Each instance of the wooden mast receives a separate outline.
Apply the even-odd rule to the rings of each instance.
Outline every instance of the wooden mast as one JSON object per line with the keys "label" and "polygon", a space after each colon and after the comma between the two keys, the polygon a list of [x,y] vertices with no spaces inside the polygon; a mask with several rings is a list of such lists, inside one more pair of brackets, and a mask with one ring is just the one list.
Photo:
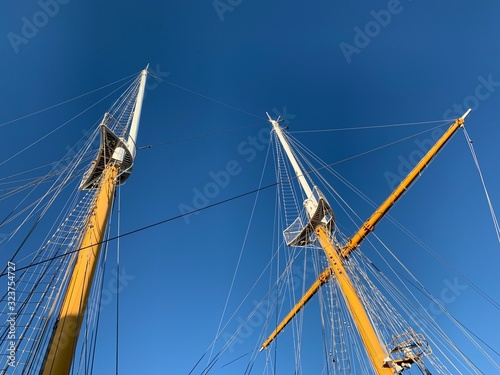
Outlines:
{"label": "wooden mast", "polygon": [[[114,198],[116,185],[120,182],[120,175],[123,171],[124,159],[128,157],[128,162],[135,157],[136,151],[135,144],[138,130],[147,73],[147,67],[141,73],[138,93],[134,109],[134,113],[129,133],[128,140],[120,139],[113,134],[112,141],[118,140],[114,145],[111,158],[105,159],[104,168],[99,177],[97,186],[91,186],[97,189],[95,199],[79,248],[78,256],[70,278],[49,345],[46,352],[43,365],[40,374],[47,375],[65,375],[70,373],[80,330],[87,306],[88,298],[91,288],[112,204]],[[112,132],[106,127],[106,131],[102,132],[100,154],[105,155],[103,150],[110,147],[105,138]],[[130,172],[130,166],[126,172]],[[105,124],[101,125],[105,129]]]}
{"label": "wooden mast", "polygon": [[[355,324],[373,367],[378,375],[399,373],[402,369],[396,362],[391,360],[384,345],[374,328],[343,264],[343,259],[349,256],[375,227],[375,226],[425,168],[432,159],[464,122],[471,110],[469,109],[461,118],[457,119],[394,191],[345,245],[341,249],[337,248],[331,239],[327,222],[323,216],[324,210],[318,215],[317,210],[318,200],[313,198],[313,208],[310,207],[312,197],[307,193],[312,191],[308,186],[277,121],[269,119],[294,169],[300,184],[308,198],[304,203],[310,221],[304,229],[309,227],[309,232],[305,231],[305,235],[300,233],[292,240],[287,244],[303,244],[318,241],[326,254],[330,266],[321,273],[316,281],[262,345],[261,350],[266,349],[274,339],[292,319],[324,284],[334,275]],[[310,232],[311,227],[314,228],[314,234]],[[329,213],[333,216],[333,212]]]}

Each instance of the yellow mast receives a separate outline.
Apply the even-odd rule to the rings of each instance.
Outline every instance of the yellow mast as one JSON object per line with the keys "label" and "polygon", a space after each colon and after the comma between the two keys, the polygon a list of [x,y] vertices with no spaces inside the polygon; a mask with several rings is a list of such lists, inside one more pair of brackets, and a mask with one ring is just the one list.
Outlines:
{"label": "yellow mast", "polygon": [[[343,264],[343,260],[357,247],[370,232],[374,230],[375,226],[425,168],[432,159],[462,124],[471,111],[470,108],[461,118],[457,119],[394,191],[346,244],[342,249],[338,249],[332,241],[329,234],[329,229],[332,225],[326,218],[325,213],[334,216],[327,203],[323,203],[323,207],[318,208],[324,200],[321,195],[307,194],[312,191],[308,186],[277,121],[269,119],[290,160],[302,187],[308,198],[304,203],[310,222],[287,244],[292,245],[302,245],[318,240],[323,249],[329,262],[329,268],[322,272],[314,283],[262,345],[261,350],[266,349],[275,338],[291,320],[305,305],[322,286],[334,275],[350,313],[356,326],[373,367],[378,375],[399,373],[403,368],[398,365],[398,361],[392,361],[374,328]],[[313,235],[310,230],[314,228],[315,237],[311,239]]]}
{"label": "yellow mast", "polygon": [[87,302],[103,239],[115,191],[117,174],[119,169],[118,165],[110,163],[104,172],[95,203],[90,215],[90,219],[85,230],[76,262],[59,315],[56,328],[51,340],[51,344],[46,356],[43,375],[56,374],[69,374],[78,339],[80,329],[86,309]]}
{"label": "yellow mast", "polygon": [[85,313],[90,292],[112,204],[114,198],[116,185],[126,179],[130,173],[136,152],[135,144],[137,135],[147,74],[147,68],[141,72],[140,82],[128,139],[118,138],[106,125],[109,118],[106,114],[101,127],[101,144],[97,158],[86,175],[80,187],[82,189],[97,189],[94,202],[79,248],[77,259],[68,284],[50,342],[45,355],[44,362],[40,375],[65,375],[70,373],[80,330]]}

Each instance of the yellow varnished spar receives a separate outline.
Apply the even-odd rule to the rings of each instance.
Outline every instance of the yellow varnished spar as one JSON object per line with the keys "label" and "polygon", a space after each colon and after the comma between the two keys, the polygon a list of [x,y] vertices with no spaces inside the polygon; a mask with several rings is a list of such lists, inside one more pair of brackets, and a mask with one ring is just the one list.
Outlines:
{"label": "yellow varnished spar", "polygon": [[375,226],[396,202],[404,193],[414,180],[418,177],[433,158],[464,122],[471,110],[469,109],[462,117],[457,119],[419,162],[392,193],[379,207],[346,244],[342,250],[342,255],[345,257],[349,255],[363,240],[370,232],[374,230]]}
{"label": "yellow varnished spar", "polygon": [[[302,246],[317,240],[323,249],[329,261],[329,268],[322,272],[312,286],[292,309],[263,344],[261,350],[266,349],[275,338],[321,287],[334,275],[353,320],[362,340],[373,367],[378,375],[393,375],[403,370],[397,363],[402,361],[392,361],[383,343],[375,331],[372,324],[343,264],[343,260],[354,250],[355,250],[368,234],[373,231],[376,225],[426,167],[433,158],[462,124],[471,111],[469,109],[461,118],[457,119],[394,191],[346,244],[340,250],[336,247],[330,237],[331,219],[326,218],[333,215],[328,204],[322,203],[324,198],[320,195],[314,196],[313,191],[308,185],[300,168],[277,121],[269,119],[295,171],[297,177],[307,197],[304,203],[309,220],[308,224],[291,241],[287,241],[289,245],[297,245]],[[314,228],[314,233],[310,230]]]}
{"label": "yellow varnished spar", "polygon": [[90,218],[83,236],[75,267],[69,282],[66,294],[61,308],[57,325],[51,341],[51,345],[46,358],[42,375],[59,374],[68,374],[70,370],[77,343],[78,336],[85,312],[88,298],[99,255],[116,186],[116,179],[119,167],[110,163],[104,172],[97,195],[95,205],[91,212]]}
{"label": "yellow varnished spar", "polygon": [[291,320],[305,305],[324,284],[329,281],[332,274],[332,269],[329,267],[324,271],[320,274],[318,278],[304,295],[296,304],[289,313],[282,321],[268,338],[262,345],[261,350],[267,348],[274,339],[285,327]]}
{"label": "yellow varnished spar", "polygon": [[126,179],[130,173],[136,153],[136,142],[147,75],[147,68],[141,72],[140,81],[127,140],[116,135],[106,126],[111,115],[106,114],[101,125],[101,145],[96,159],[80,185],[80,189],[96,189],[95,199],[82,237],[76,262],[69,280],[68,284],[49,345],[46,352],[40,375],[66,375],[70,373],[80,331],[87,307],[88,299],[99,258],[100,251],[115,193],[116,185]]}

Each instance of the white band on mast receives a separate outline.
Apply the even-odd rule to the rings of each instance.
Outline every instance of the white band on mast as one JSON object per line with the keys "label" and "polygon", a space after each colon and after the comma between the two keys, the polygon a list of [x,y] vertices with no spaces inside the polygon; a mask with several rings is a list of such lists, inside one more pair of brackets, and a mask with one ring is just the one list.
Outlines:
{"label": "white band on mast", "polygon": [[135,158],[136,152],[136,147],[137,135],[139,127],[141,113],[142,109],[142,105],[144,96],[145,87],[149,64],[142,72],[141,75],[141,80],[139,88],[133,117],[129,133],[129,137],[127,141],[129,149],[133,158]]}

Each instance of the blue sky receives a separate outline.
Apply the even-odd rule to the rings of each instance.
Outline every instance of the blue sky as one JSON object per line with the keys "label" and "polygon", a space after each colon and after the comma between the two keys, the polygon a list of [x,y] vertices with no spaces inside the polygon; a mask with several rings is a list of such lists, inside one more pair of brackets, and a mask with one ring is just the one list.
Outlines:
{"label": "blue sky", "polygon": [[[7,123],[139,72],[149,63],[151,72],[171,83],[149,80],[139,136],[140,147],[212,134],[231,129],[235,131],[139,150],[133,175],[122,189],[122,228],[124,232],[181,214],[182,207],[195,206],[197,191],[202,191],[220,171],[239,170],[209,201],[213,203],[258,188],[266,157],[266,113],[285,115],[291,132],[442,120],[459,117],[466,106],[474,109],[467,122],[495,209],[500,201],[498,186],[500,71],[498,3],[491,0],[478,3],[470,0],[427,2],[414,0],[286,2],[247,1],[95,1],[4,1],[0,15],[2,84],[0,88],[0,163],[101,99],[110,88],[15,122]],[[185,374],[190,370],[214,338],[255,200],[254,194],[121,240],[121,265],[131,279],[120,294],[120,373]],[[499,247],[481,184],[463,135],[460,131],[390,214],[497,301]],[[336,170],[378,204],[391,192],[391,181],[433,136],[427,133],[381,150],[337,165]],[[409,127],[292,134],[329,164],[431,128],[432,125]],[[261,192],[228,310],[235,308],[268,262],[272,252],[274,191]],[[94,125],[115,98],[111,97],[7,163],[0,165],[0,177],[58,160]],[[377,226],[377,232],[433,293],[439,296],[455,276],[395,229],[388,220]],[[498,311],[468,287],[448,307],[460,320],[498,351],[500,343],[492,328],[498,323]],[[96,361],[96,374],[114,372],[114,317],[111,307],[103,312],[102,341]],[[369,217],[373,208],[338,188],[362,218]],[[273,168],[267,165],[262,185],[274,182]],[[357,228],[338,213],[348,236]],[[321,369],[308,362],[303,373],[320,373]],[[226,367],[218,373],[242,373],[241,367]],[[268,290],[263,284],[252,297],[260,299]],[[254,335],[244,342],[252,348],[258,338]],[[306,348],[313,353],[321,352],[320,344]],[[2,202],[1,211],[11,208],[13,202]],[[219,365],[238,357],[238,349]],[[318,313],[306,311],[314,322]],[[290,364],[279,362],[285,372]]]}

